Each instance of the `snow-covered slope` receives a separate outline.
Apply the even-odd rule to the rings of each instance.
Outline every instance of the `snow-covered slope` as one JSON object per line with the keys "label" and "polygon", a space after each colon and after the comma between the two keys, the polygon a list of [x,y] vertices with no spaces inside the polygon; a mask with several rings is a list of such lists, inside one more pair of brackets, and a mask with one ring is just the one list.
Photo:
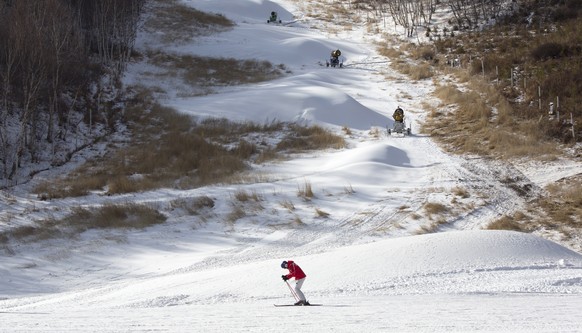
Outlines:
{"label": "snow-covered slope", "polygon": [[[121,196],[92,195],[85,198],[41,202],[26,192],[26,185],[2,194],[3,212],[24,223],[48,212],[57,216],[71,206],[132,201],[151,204],[169,217],[165,224],[138,231],[91,231],[74,240],[52,240],[31,244],[6,244],[0,264],[0,332],[285,332],[292,330],[327,332],[440,332],[465,331],[581,332],[582,255],[538,236],[513,232],[480,230],[489,222],[522,206],[526,198],[500,183],[500,177],[527,180],[521,171],[494,162],[450,156],[440,150],[430,138],[415,131],[425,116],[421,102],[430,102],[433,81],[410,82],[390,69],[388,60],[377,55],[365,33],[337,32],[333,35],[314,28],[320,23],[304,19],[284,27],[264,23],[273,9],[285,20],[304,17],[292,0],[189,0],[182,3],[206,11],[222,13],[238,23],[232,31],[197,39],[187,45],[173,45],[169,52],[262,59],[285,64],[291,74],[281,79],[255,85],[225,88],[222,93],[186,99],[165,82],[148,82],[169,90],[163,103],[197,117],[224,117],[238,121],[298,121],[325,126],[341,134],[343,127],[350,129],[348,149],[316,152],[271,165],[256,166],[264,181],[254,184],[213,186],[185,191],[167,189]],[[324,307],[274,308],[272,303],[291,303],[293,299],[281,277],[280,261],[294,259],[308,274],[303,290],[312,303],[324,303]],[[186,215],[172,207],[173,200],[186,200],[203,195],[213,198],[216,207],[204,218]],[[257,193],[262,200],[254,207],[245,206],[247,215],[233,223],[226,223],[236,190]],[[406,110],[414,135],[402,138],[386,137],[385,126],[392,126],[391,113],[399,104]],[[334,69],[321,66],[332,49],[340,48],[345,56],[346,68]],[[125,83],[144,82],[142,64],[133,65]],[[304,184],[312,186],[315,196],[308,201],[297,194]],[[143,32],[137,45],[154,45],[155,39]],[[442,207],[440,215],[430,212],[427,203]],[[463,188],[467,195],[454,194]]]}

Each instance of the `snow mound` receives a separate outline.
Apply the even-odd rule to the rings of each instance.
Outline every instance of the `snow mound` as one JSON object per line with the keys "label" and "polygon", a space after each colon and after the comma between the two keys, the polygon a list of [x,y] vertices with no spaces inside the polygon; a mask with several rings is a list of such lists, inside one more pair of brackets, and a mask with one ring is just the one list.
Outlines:
{"label": "snow mound", "polygon": [[315,292],[323,294],[383,294],[480,293],[531,292],[551,292],[568,293],[582,291],[582,280],[575,278],[582,267],[582,256],[558,244],[533,235],[507,231],[479,231],[459,231],[399,238],[340,249],[330,252],[296,259],[310,276],[309,284],[313,286]]}
{"label": "snow mound", "polygon": [[[533,235],[509,231],[478,231],[458,231],[397,238],[325,251],[325,242],[320,242],[322,253],[293,257],[246,262],[231,266],[188,270],[185,277],[180,277],[176,283],[181,285],[180,280],[188,281],[189,286],[187,292],[191,299],[206,302],[245,301],[249,298],[271,298],[275,296],[285,297],[288,291],[279,278],[284,271],[279,268],[281,260],[295,260],[308,275],[304,290],[311,296],[323,295],[332,296],[373,294],[377,295],[402,294],[517,292],[582,292],[582,280],[576,279],[582,266],[582,256],[560,245]],[[161,290],[160,296],[174,291],[170,283],[165,291]],[[262,252],[268,252],[268,246],[255,249]],[[160,285],[152,282],[152,288]],[[217,297],[216,289],[222,292]]]}
{"label": "snow mound", "polygon": [[[332,253],[335,261],[340,261],[348,265],[352,265],[360,270],[368,270],[371,274],[390,275],[408,273],[438,271],[448,271],[464,269],[499,269],[573,266],[582,267],[582,255],[551,241],[529,234],[510,231],[480,230],[473,231],[457,231],[392,239],[358,246],[356,254],[341,249]],[[360,263],[365,256],[365,264]],[[325,262],[331,258],[322,258]]]}
{"label": "snow mound", "polygon": [[221,98],[209,96],[174,101],[168,104],[181,112],[201,117],[211,117],[226,118],[232,121],[251,121],[256,122],[291,121],[309,124],[327,125],[340,127],[345,126],[353,129],[367,130],[374,126],[384,127],[389,122],[388,118],[364,106],[340,89],[322,82],[317,82],[317,78],[294,78],[284,79],[239,91],[230,92],[221,94]]}

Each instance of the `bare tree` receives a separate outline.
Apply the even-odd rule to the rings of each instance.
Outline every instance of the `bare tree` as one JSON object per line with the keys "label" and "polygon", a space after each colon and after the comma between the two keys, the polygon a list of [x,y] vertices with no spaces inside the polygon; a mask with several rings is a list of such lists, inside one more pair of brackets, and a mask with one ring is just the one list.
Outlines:
{"label": "bare tree", "polygon": [[60,0],[46,0],[45,4],[49,13],[45,30],[47,45],[47,64],[50,75],[49,90],[50,88],[46,139],[49,143],[53,143],[54,137],[55,115],[64,114],[59,108],[59,102],[61,95],[66,92],[64,85],[67,78],[74,69],[75,58],[83,57],[84,50],[82,46],[82,41],[79,27],[72,11],[70,7]]}
{"label": "bare tree", "polygon": [[135,41],[136,33],[140,16],[145,0],[100,0],[95,1],[92,21],[93,36],[96,41],[97,51],[103,63],[115,64],[116,74],[121,73],[125,68],[126,63],[129,59]]}
{"label": "bare tree", "polygon": [[449,6],[457,23],[461,27],[473,28],[478,22],[498,17],[502,11],[504,0],[443,0],[443,3]]}
{"label": "bare tree", "polygon": [[7,177],[8,152],[10,151],[10,136],[9,131],[10,127],[8,121],[11,108],[12,90],[13,82],[18,59],[14,43],[12,41],[12,37],[9,31],[9,16],[7,12],[6,3],[0,3],[0,89],[2,101],[0,107],[0,159],[2,163],[2,179]]}
{"label": "bare tree", "polygon": [[46,81],[47,73],[43,35],[43,24],[47,18],[43,3],[32,0],[20,0],[14,4],[14,16],[16,25],[12,29],[21,61],[19,68],[20,104],[16,137],[8,179],[12,178],[17,172],[20,165],[20,160],[25,152],[25,147],[34,148],[37,138],[33,135],[39,116],[36,112],[37,104],[43,85]]}
{"label": "bare tree", "polygon": [[[7,181],[19,176],[22,161],[34,163],[45,156],[46,146],[51,146],[55,155],[58,148],[58,140],[65,140],[74,103],[86,103],[82,112],[92,109],[86,106],[98,104],[95,96],[101,96],[106,104],[111,105],[111,99],[117,98],[120,86],[115,86],[131,55],[142,10],[146,0],[0,0],[0,177]],[[104,74],[111,78],[109,87],[99,85]],[[114,119],[113,110],[99,121]],[[116,93],[108,95],[103,94],[104,89]]]}
{"label": "bare tree", "polygon": [[412,37],[421,16],[420,9],[420,5],[419,0],[385,0],[389,12],[396,24],[403,26],[405,28],[407,37]]}

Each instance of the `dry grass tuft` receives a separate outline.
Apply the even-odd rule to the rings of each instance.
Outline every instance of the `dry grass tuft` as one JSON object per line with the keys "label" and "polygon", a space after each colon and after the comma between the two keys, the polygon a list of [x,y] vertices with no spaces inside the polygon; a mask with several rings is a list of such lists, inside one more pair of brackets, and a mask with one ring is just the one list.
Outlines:
{"label": "dry grass tuft", "polygon": [[182,209],[190,215],[198,215],[202,211],[206,209],[210,209],[214,207],[215,203],[213,199],[207,196],[199,196],[201,197],[178,199],[174,200],[170,203],[171,209]]}
{"label": "dry grass tuft", "polygon": [[355,193],[355,191],[350,183],[349,185],[345,186],[344,187],[344,191],[342,191],[346,194],[350,194],[350,195]]}
{"label": "dry grass tuft", "polygon": [[491,230],[509,230],[523,232],[525,231],[524,227],[513,218],[509,216],[504,216],[489,224],[486,228],[486,229]]}
{"label": "dry grass tuft", "polygon": [[352,130],[347,126],[343,126],[342,129],[342,130],[345,134],[349,136],[353,134]]}
{"label": "dry grass tuft", "polygon": [[330,215],[330,213],[324,211],[318,208],[316,208],[315,211],[317,217],[326,218],[328,218]]}
{"label": "dry grass tuft", "polygon": [[401,73],[407,75],[413,80],[417,81],[432,78],[434,74],[433,75],[433,70],[431,66],[427,64],[419,64],[419,65],[406,62],[407,61],[398,61],[393,67]]}
{"label": "dry grass tuft", "polygon": [[452,189],[453,194],[454,194],[459,197],[464,198],[469,198],[470,196],[470,194],[467,189],[459,186],[457,186]]}
{"label": "dry grass tuft", "polygon": [[240,202],[245,202],[252,201],[256,202],[263,201],[263,196],[255,192],[254,191],[250,193],[246,191],[242,190],[238,190],[234,195],[235,199]]}
{"label": "dry grass tuft", "polygon": [[311,183],[307,181],[305,181],[303,186],[300,186],[298,190],[297,195],[305,200],[311,200],[315,196],[313,191]]}
{"label": "dry grass tuft", "polygon": [[237,206],[233,206],[232,210],[231,211],[228,215],[227,217],[227,221],[232,224],[233,224],[237,221],[247,216],[247,215],[243,207]]}
{"label": "dry grass tuft", "polygon": [[280,205],[284,208],[291,212],[291,211],[295,210],[295,208],[294,204],[290,201],[289,200],[285,200],[285,201],[280,202]]}
{"label": "dry grass tuft", "polygon": [[442,204],[438,203],[426,202],[423,206],[424,211],[429,215],[435,215],[447,213],[449,211],[448,207]]}

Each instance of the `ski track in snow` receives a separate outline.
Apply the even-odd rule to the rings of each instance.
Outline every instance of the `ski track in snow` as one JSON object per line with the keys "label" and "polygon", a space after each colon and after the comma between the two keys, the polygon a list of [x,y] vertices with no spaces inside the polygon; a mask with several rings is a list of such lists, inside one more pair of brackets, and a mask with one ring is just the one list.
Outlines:
{"label": "ski track in snow", "polygon": [[[490,221],[517,210],[537,195],[544,183],[576,172],[576,164],[560,168],[553,178],[537,171],[476,157],[448,156],[427,136],[417,132],[424,118],[423,101],[430,104],[431,82],[411,82],[388,67],[390,61],[376,54],[363,26],[359,38],[340,31],[333,34],[314,29],[322,24],[306,20],[291,1],[265,1],[237,0],[236,6],[226,0],[191,0],[185,4],[236,18],[239,25],[231,32],[196,39],[194,47],[175,45],[167,48],[177,52],[224,56],[249,55],[259,58],[287,59],[292,75],[259,85],[227,88],[221,94],[192,98],[175,98],[169,90],[166,103],[195,116],[212,114],[261,121],[266,114],[323,125],[340,133],[342,125],[354,125],[347,150],[302,154],[286,162],[259,167],[272,180],[267,183],[210,187],[186,191],[170,190],[108,197],[99,195],[42,202],[27,194],[33,182],[2,196],[3,210],[0,216],[15,216],[19,224],[37,217],[32,212],[47,210],[57,215],[70,207],[118,202],[148,203],[170,215],[167,224],[136,232],[91,232],[65,244],[57,240],[3,248],[6,255],[0,266],[0,332],[288,332],[290,322],[300,330],[329,332],[582,332],[582,256],[547,240],[511,232],[481,231]],[[295,259],[309,275],[303,289],[311,303],[323,303],[323,307],[272,307],[292,302],[286,285],[281,282],[279,264],[282,259]],[[230,225],[223,222],[232,206],[232,194],[240,188],[263,195],[262,210]],[[172,201],[206,195],[216,200],[213,214],[200,218],[173,212]],[[386,126],[392,127],[391,112],[398,104],[404,107],[413,132],[409,137],[386,137]],[[330,47],[341,44],[345,59],[345,69],[319,67]],[[451,211],[446,224],[425,215],[426,203],[441,203]],[[263,27],[265,15],[275,7],[286,21],[301,16],[293,25]],[[311,200],[298,199],[296,188],[308,180],[317,192]],[[268,99],[248,114],[239,111],[244,105],[255,105],[258,98]],[[469,198],[458,198],[451,194],[456,187],[468,189]],[[292,105],[283,105],[279,114],[267,107],[282,101]],[[143,36],[138,46],[154,45],[156,41]],[[284,200],[296,206],[289,213],[280,207]],[[331,214],[328,218],[313,217],[318,208]],[[296,58],[277,48],[295,47]],[[250,38],[244,31],[265,34]],[[378,138],[369,133],[372,128],[378,129]]]}

